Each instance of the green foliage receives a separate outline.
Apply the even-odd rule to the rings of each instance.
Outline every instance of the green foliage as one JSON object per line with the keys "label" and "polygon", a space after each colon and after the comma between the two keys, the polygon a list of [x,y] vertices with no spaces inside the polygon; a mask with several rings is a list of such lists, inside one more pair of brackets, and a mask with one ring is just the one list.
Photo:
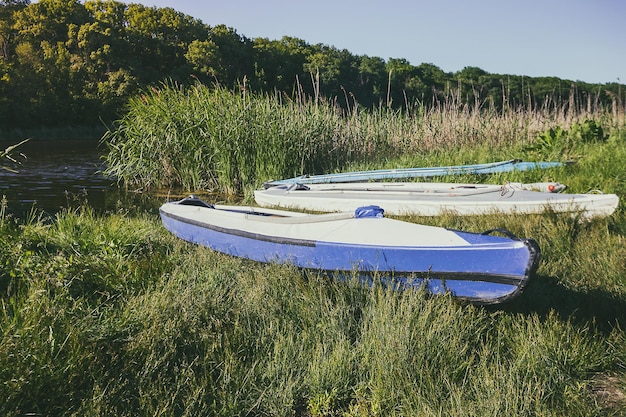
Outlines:
{"label": "green foliage", "polygon": [[577,143],[601,142],[606,140],[607,138],[601,125],[594,120],[590,119],[586,119],[581,122],[574,122],[570,128],[569,135],[571,140]]}
{"label": "green foliage", "polygon": [[542,158],[540,157],[553,158],[562,155],[564,151],[566,151],[568,136],[567,132],[559,126],[551,128],[539,134],[532,144],[525,149],[528,153],[532,154],[536,157]]}
{"label": "green foliage", "polygon": [[605,142],[609,136],[605,134],[602,125],[595,120],[587,118],[581,121],[575,120],[567,131],[559,125],[550,128],[540,133],[535,139],[532,144],[526,147],[525,151],[537,158],[549,158],[553,159],[574,158],[581,156],[576,152],[581,150],[584,145],[599,142]]}
{"label": "green foliage", "polygon": [[[516,157],[528,160],[553,160],[566,162],[588,157],[590,147],[603,143],[613,148],[615,142],[603,131],[620,119],[603,112],[565,116],[549,112],[510,110],[503,114],[492,112],[484,114],[460,104],[453,98],[438,109],[415,106],[406,111],[398,111],[384,107],[372,112],[356,106],[347,113],[325,100],[300,94],[296,100],[285,99],[285,95],[254,93],[244,83],[237,94],[219,86],[209,88],[199,83],[189,88],[167,84],[131,100],[128,113],[103,137],[109,148],[107,173],[117,178],[127,186],[145,189],[165,188],[179,193],[211,191],[248,196],[265,181],[272,179],[349,170],[476,163]],[[583,190],[581,184],[567,184],[580,192],[607,188],[589,181]],[[514,173],[508,176],[492,176],[490,182],[521,181]],[[530,182],[545,181],[538,171]],[[613,172],[609,178],[619,178],[621,174]],[[568,131],[562,127],[566,122],[570,124]]]}

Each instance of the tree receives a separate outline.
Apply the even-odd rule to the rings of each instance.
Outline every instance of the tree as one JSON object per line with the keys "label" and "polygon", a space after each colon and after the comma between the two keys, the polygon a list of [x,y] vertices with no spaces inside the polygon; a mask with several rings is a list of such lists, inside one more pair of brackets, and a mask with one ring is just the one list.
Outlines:
{"label": "tree", "polygon": [[72,98],[74,86],[70,77],[71,53],[68,47],[69,27],[82,25],[88,18],[85,8],[80,2],[71,0],[42,0],[37,3],[31,4],[18,10],[13,14],[15,35],[13,43],[14,53],[9,70],[12,90],[18,92],[12,97],[7,116],[23,125],[43,124],[52,125],[77,120],[81,117],[75,110]]}
{"label": "tree", "polygon": [[198,76],[208,76],[212,78],[217,79],[222,76],[224,70],[222,66],[221,59],[218,46],[211,40],[193,40],[189,46],[185,56],[187,60],[192,66],[195,71],[198,72]]}
{"label": "tree", "polygon": [[250,40],[237,34],[236,31],[223,25],[219,25],[207,31],[206,40],[195,40],[191,42],[185,55],[186,59],[196,73],[197,78],[203,81],[216,81],[229,86],[233,86],[245,76],[250,77],[253,72],[253,46]]}
{"label": "tree", "polygon": [[323,91],[325,96],[333,98],[345,97],[349,94],[354,95],[354,92],[358,90],[358,61],[355,56],[351,54],[346,50],[339,50],[335,48],[320,44],[312,47],[304,65],[304,70],[316,78],[319,74],[319,85],[315,88],[319,88],[318,92]]}
{"label": "tree", "polygon": [[301,39],[286,36],[279,40],[270,41],[266,38],[257,38],[253,40],[254,58],[254,73],[255,77],[252,81],[252,85],[255,85],[265,91],[270,91],[274,90],[290,92],[296,88],[303,92],[312,93],[314,87],[309,83],[305,83],[309,76],[304,69],[307,58],[311,50],[311,46]]}
{"label": "tree", "polygon": [[136,77],[131,73],[129,61],[130,51],[129,45],[126,41],[126,29],[128,25],[125,15],[126,5],[120,2],[95,0],[85,2],[85,6],[90,18],[82,26],[70,26],[70,40],[71,50],[73,54],[71,66],[72,70],[73,85],[81,88],[80,97],[75,97],[77,101],[82,102],[84,107],[96,112],[94,116],[108,118],[113,117],[118,109],[123,106],[128,96],[136,92],[139,86]]}
{"label": "tree", "polygon": [[405,59],[390,58],[387,63],[386,67],[388,76],[388,81],[386,101],[387,106],[392,106],[396,103],[401,106],[407,99],[407,87],[410,83],[411,79],[417,75],[415,72],[415,68]]}
{"label": "tree", "polygon": [[359,90],[359,100],[370,105],[374,104],[386,95],[387,71],[384,60],[382,58],[376,57],[362,56],[360,59],[358,68],[359,76],[359,82],[360,86]]}
{"label": "tree", "polygon": [[13,27],[14,23],[14,16],[15,12],[24,8],[31,2],[28,0],[0,0],[0,60],[8,61],[10,57],[9,46],[17,33]]}

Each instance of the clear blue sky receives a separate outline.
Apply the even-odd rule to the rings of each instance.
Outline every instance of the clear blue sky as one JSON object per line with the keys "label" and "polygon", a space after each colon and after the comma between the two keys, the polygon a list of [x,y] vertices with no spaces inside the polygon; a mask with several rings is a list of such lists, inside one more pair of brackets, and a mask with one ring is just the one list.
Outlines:
{"label": "clear blue sky", "polygon": [[194,17],[211,26],[223,24],[250,38],[262,37],[274,40],[287,36],[299,38],[310,44],[320,43],[349,51],[353,54],[384,58],[405,58],[413,65],[430,62],[446,72],[455,72],[467,66],[478,67],[490,73],[536,76],[554,76],[564,79],[594,83],[626,82],[626,0],[351,0],[138,0],[125,2],[160,7],[169,7]]}

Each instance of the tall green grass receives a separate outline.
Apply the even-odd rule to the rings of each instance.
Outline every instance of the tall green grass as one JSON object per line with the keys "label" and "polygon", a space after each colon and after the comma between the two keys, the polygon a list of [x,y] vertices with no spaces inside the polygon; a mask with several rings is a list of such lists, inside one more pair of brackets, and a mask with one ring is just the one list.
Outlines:
{"label": "tall green grass", "polygon": [[[486,308],[457,302],[450,296],[431,297],[420,291],[395,292],[381,287],[365,288],[355,278],[342,283],[312,272],[307,273],[288,266],[264,265],[227,256],[177,240],[163,229],[155,216],[95,215],[87,209],[62,213],[52,219],[35,218],[20,223],[4,217],[1,229],[0,270],[1,295],[0,406],[1,415],[127,416],[268,415],[291,416],[483,415],[589,416],[624,415],[626,403],[620,399],[625,387],[626,343],[623,328],[626,300],[624,231],[617,231],[612,219],[581,225],[567,216],[492,216],[476,218],[445,217],[430,220],[471,230],[504,224],[521,235],[534,235],[545,251],[538,275],[521,298],[504,306]],[[624,215],[615,220],[623,225]]]}
{"label": "tall green grass", "polygon": [[107,173],[117,177],[128,185],[146,188],[178,186],[188,190],[215,190],[225,193],[240,193],[246,185],[269,179],[311,171],[325,171],[353,159],[360,159],[369,154],[367,149],[345,140],[348,136],[344,134],[345,125],[337,111],[332,106],[293,102],[280,96],[262,96],[250,94],[236,94],[219,87],[212,89],[199,85],[187,88],[167,85],[158,90],[153,90],[132,100],[128,114],[119,121],[119,126],[105,135],[104,140],[109,146]]}
{"label": "tall green grass", "polygon": [[[166,84],[131,100],[128,113],[102,139],[108,146],[107,171],[129,187],[179,189],[186,191],[215,191],[225,194],[244,194],[248,196],[265,181],[305,174],[317,174],[349,169],[362,169],[393,166],[426,166],[434,164],[462,164],[512,158],[562,160],[578,159],[585,152],[580,139],[591,135],[583,129],[593,122],[608,134],[624,124],[624,112],[614,114],[601,109],[571,108],[546,109],[518,108],[499,112],[483,106],[470,107],[453,98],[437,107],[415,107],[402,112],[383,108],[368,110],[356,106],[348,111],[339,109],[333,102],[299,96],[293,99],[280,95],[259,95],[243,89],[236,93],[221,87],[210,88],[201,84],[187,87]],[[551,138],[550,130],[556,128],[562,133]]]}

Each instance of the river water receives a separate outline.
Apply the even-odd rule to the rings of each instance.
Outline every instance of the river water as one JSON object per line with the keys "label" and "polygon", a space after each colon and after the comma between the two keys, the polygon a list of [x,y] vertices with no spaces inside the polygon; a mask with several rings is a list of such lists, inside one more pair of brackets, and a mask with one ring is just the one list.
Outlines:
{"label": "river water", "polygon": [[[75,207],[86,204],[98,211],[113,210],[121,199],[126,198],[126,193],[118,187],[115,179],[105,177],[102,173],[104,166],[102,158],[106,151],[97,141],[90,140],[76,141],[35,141],[31,140],[15,149],[11,154],[21,165],[10,165],[19,172],[15,173],[0,168],[0,195],[6,198],[8,211],[20,215],[31,212],[33,208],[38,210],[53,213],[65,208]],[[0,145],[3,149],[12,144],[3,142]],[[8,165],[6,161],[1,161],[1,165]]]}

